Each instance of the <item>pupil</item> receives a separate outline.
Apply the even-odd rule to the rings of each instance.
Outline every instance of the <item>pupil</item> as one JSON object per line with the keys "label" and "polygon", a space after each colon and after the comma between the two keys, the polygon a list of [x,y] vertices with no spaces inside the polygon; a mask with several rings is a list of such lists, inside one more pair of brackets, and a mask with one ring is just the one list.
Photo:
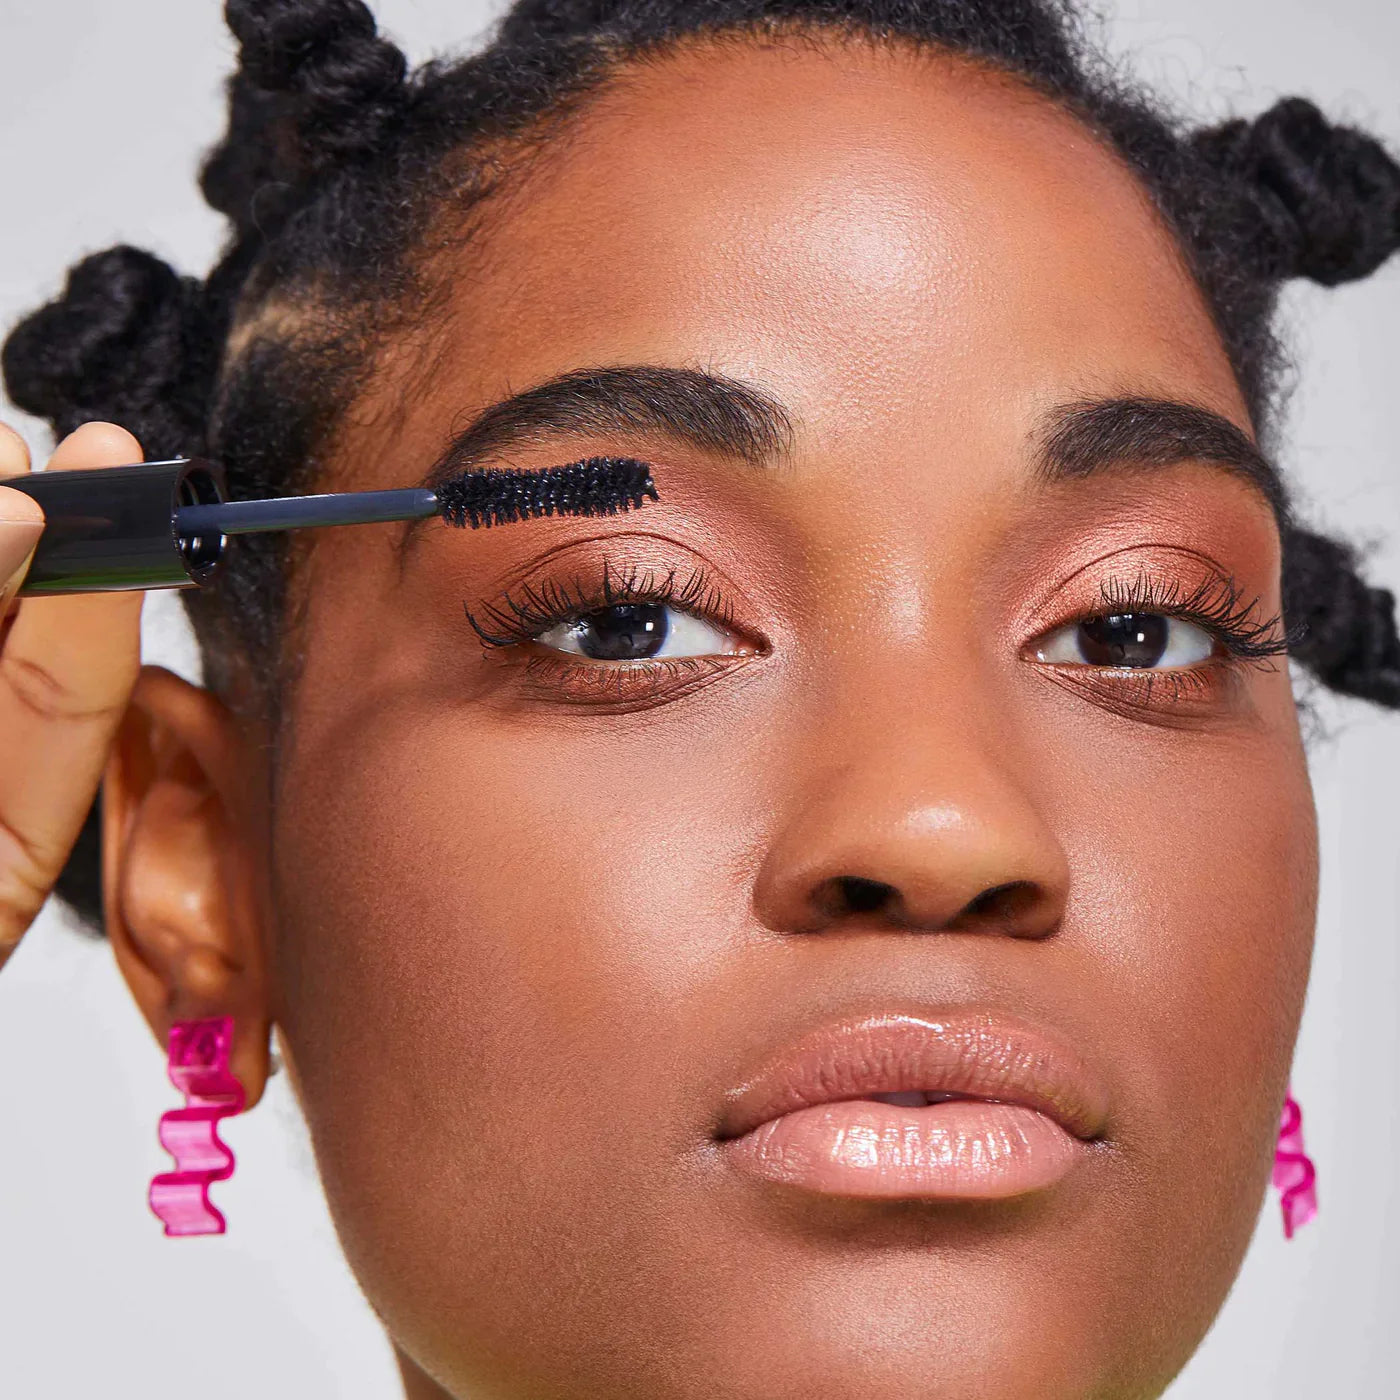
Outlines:
{"label": "pupil", "polygon": [[655,655],[664,643],[668,630],[666,605],[659,603],[640,603],[613,606],[587,614],[579,620],[578,641],[583,654],[593,659],[616,660],[646,659]]}
{"label": "pupil", "polygon": [[1152,667],[1160,661],[1167,648],[1170,621],[1165,616],[1146,614],[1121,614],[1088,619],[1079,625],[1079,647],[1084,660],[1089,664],[1118,667]]}

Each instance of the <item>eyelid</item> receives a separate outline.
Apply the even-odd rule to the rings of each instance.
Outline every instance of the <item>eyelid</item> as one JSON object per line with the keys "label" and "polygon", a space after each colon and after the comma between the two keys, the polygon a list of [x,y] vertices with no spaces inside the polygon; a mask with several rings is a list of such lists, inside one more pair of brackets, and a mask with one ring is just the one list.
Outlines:
{"label": "eyelid", "polygon": [[[1195,582],[1205,578],[1230,580],[1234,574],[1226,564],[1190,546],[1145,540],[1119,546],[1082,560],[1076,559],[1070,571],[1041,591],[1036,582],[1058,572],[1053,563],[1046,564],[1045,572],[1033,578],[1026,591],[1036,600],[1029,604],[1022,621],[1029,626],[1045,629],[1087,614],[1102,603],[1104,582],[1145,575],[1162,579],[1178,579],[1185,574]],[[1077,607],[1065,601],[1066,597],[1080,600]]]}
{"label": "eyelid", "polygon": [[[1285,653],[1296,638],[1296,632],[1285,628],[1282,616],[1264,608],[1262,596],[1250,596],[1227,568],[1207,555],[1185,547],[1142,543],[1115,550],[1077,569],[1040,603],[1027,621],[1025,650],[1060,628],[1097,617],[1134,612],[1159,614],[1192,623],[1215,636],[1234,660],[1261,660]],[[1075,607],[1055,603],[1077,588],[1085,594],[1093,587],[1096,592]],[[1140,558],[1129,565],[1121,556],[1136,554]],[[1095,582],[1085,577],[1097,570],[1104,571]]]}
{"label": "eyelid", "polygon": [[615,563],[611,554],[604,554],[592,575],[581,570],[532,582],[528,578],[503,590],[480,606],[481,620],[464,604],[467,619],[485,647],[504,648],[533,641],[542,633],[560,624],[622,602],[661,602],[721,628],[744,635],[759,643],[753,650],[762,650],[762,638],[737,622],[727,592],[719,586],[710,567],[698,560],[687,573],[680,567]]}
{"label": "eyelid", "polygon": [[611,574],[621,576],[628,567],[650,568],[654,572],[672,572],[672,560],[684,561],[673,565],[676,574],[689,573],[700,566],[713,575],[726,577],[726,590],[731,596],[742,597],[742,593],[728,577],[731,571],[714,562],[681,532],[673,534],[657,528],[639,529],[635,518],[617,517],[615,529],[612,521],[593,520],[579,523],[607,528],[580,536],[572,533],[542,549],[537,547],[493,575],[493,581],[475,595],[482,604],[529,586],[537,586],[548,577],[567,576],[569,580],[601,575],[605,564]]}
{"label": "eyelid", "polygon": [[[1144,568],[1135,575],[1108,576],[1098,581],[1099,603],[1063,611],[1053,626],[1036,628],[1036,635],[1023,645],[1021,655],[1042,675],[1089,704],[1133,722],[1169,727],[1192,727],[1249,711],[1249,692],[1243,682],[1249,669],[1273,670],[1269,659],[1286,651],[1288,640],[1279,617],[1265,617],[1257,598],[1247,602],[1233,579],[1213,565],[1204,577],[1188,588],[1177,570],[1153,573]],[[1217,643],[1213,654],[1193,663],[1174,666],[1114,666],[1039,660],[1034,652],[1037,645],[1063,628],[1076,627],[1089,618],[1133,612],[1165,616],[1201,627]]]}

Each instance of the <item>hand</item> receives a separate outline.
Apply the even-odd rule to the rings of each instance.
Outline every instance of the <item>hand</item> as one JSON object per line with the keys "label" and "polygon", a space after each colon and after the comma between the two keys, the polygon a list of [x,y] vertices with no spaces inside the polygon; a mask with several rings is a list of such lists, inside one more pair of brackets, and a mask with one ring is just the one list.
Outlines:
{"label": "hand", "polygon": [[[0,488],[0,967],[6,961],[41,908],[65,864],[99,786],[112,738],[124,713],[139,670],[141,592],[14,600],[41,530],[42,513],[25,494]],[[57,446],[48,470],[100,467],[142,461],[141,446],[131,434],[109,423],[88,423]],[[23,474],[29,468],[28,451],[18,434],[0,424],[0,479]]]}

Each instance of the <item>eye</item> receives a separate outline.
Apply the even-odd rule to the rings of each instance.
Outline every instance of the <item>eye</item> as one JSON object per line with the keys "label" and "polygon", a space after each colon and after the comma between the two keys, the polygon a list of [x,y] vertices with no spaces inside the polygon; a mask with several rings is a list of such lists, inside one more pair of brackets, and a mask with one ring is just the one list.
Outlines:
{"label": "eye", "polygon": [[657,602],[620,603],[592,611],[558,624],[536,635],[534,641],[557,651],[602,661],[631,661],[736,654],[743,649],[737,637],[728,630],[668,604]]}
{"label": "eye", "polygon": [[1101,667],[1155,669],[1191,667],[1209,659],[1216,651],[1216,638],[1202,627],[1178,617],[1148,613],[1120,613],[1087,618],[1057,629],[1043,638],[1035,650],[1036,659],[1044,662]]}

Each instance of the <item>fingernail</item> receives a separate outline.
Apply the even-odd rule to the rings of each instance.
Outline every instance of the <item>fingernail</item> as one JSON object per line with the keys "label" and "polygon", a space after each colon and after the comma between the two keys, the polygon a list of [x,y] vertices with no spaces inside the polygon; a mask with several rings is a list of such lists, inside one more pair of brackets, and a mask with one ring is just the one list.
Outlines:
{"label": "fingernail", "polygon": [[0,523],[35,524],[42,526],[44,518],[42,509],[36,500],[26,493],[9,487],[0,486]]}
{"label": "fingernail", "polygon": [[[42,519],[7,519],[4,514],[8,503],[0,498],[0,593],[8,594],[13,586],[18,587],[14,576],[25,567],[43,531]],[[10,495],[21,496],[17,491],[13,493],[0,489],[0,497]]]}
{"label": "fingernail", "polygon": [[38,502],[24,492],[0,486],[0,591],[8,591],[16,572],[25,566],[44,529],[44,514]]}

